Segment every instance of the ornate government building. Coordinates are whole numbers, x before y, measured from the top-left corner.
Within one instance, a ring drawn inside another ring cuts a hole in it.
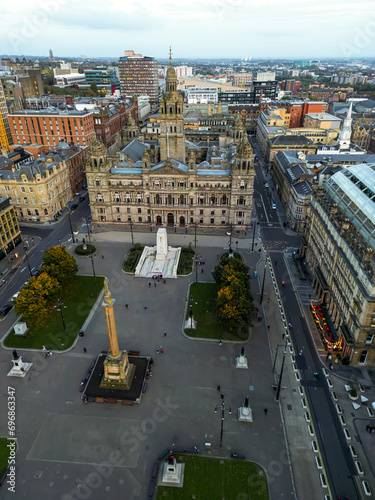
[[[160,132],[158,140],[146,140],[139,132],[133,119],[129,117],[126,126],[126,143],[115,154],[109,155],[101,141],[93,140],[88,149],[86,173],[93,222],[143,225],[178,226],[198,225],[208,227],[227,226],[231,224],[237,228],[245,230],[251,223],[254,176],[254,154],[247,138],[246,130],[240,118],[220,136],[219,140],[194,142],[186,140],[184,130],[183,99],[178,91],[176,74],[171,62],[166,77],[166,91],[162,97],[160,105]]]

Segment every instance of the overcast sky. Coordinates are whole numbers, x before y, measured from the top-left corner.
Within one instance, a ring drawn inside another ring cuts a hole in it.
[[[17,0],[16,5],[8,1],[1,7],[0,26],[0,53],[47,56],[51,47],[55,56],[103,56],[120,57],[126,49],[161,58],[167,56],[170,44],[176,62],[185,58],[218,58],[227,57],[278,58],[371,57],[375,55],[375,4],[373,0],[314,0],[307,3],[302,0],[109,0],[102,1],[93,0]]]

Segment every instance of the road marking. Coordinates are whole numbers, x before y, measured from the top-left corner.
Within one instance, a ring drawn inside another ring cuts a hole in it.
[[[19,272],[21,273],[27,268],[25,267]]]

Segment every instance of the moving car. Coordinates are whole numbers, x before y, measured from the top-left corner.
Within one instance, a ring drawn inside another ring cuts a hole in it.
[[[85,197],[83,196],[82,195],[79,199],[79,202],[84,202],[85,201]]]
[[[6,280],[2,279],[1,281],[0,279],[0,289],[6,282]]]
[[[19,291],[17,292],[12,296],[11,300],[13,301],[17,299],[20,293]]]
[[[78,208],[78,204],[73,204],[71,207],[71,211],[73,211],[77,209]]]
[[[277,206],[276,205],[273,201],[271,205],[272,209],[276,210]]]
[[[0,309],[0,317],[5,317],[9,312],[12,308],[13,306],[9,304],[8,304],[4,306]]]
[[[264,185],[266,187],[264,188],[269,188],[269,185],[266,181]]]

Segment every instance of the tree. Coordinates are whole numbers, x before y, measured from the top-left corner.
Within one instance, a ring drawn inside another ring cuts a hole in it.
[[[96,97],[98,94],[98,88],[96,82],[93,82],[90,86],[91,91],[93,92]]]
[[[26,322],[29,326],[39,326],[46,322],[53,312],[54,308],[54,304],[61,292],[61,286],[57,280],[49,275],[45,272],[43,272],[37,277],[31,278],[29,282],[20,292],[15,302],[15,309],[17,314],[21,314]]]
[[[249,269],[240,258],[232,257],[223,257],[215,268],[212,274],[219,287],[216,303],[218,317],[227,324],[230,329],[241,329],[250,323],[253,306],[250,284]]]
[[[65,244],[60,246],[55,246],[45,251],[43,259],[44,263],[43,270],[59,282],[63,289],[75,275],[78,271],[78,267],[74,258],[66,250]]]

